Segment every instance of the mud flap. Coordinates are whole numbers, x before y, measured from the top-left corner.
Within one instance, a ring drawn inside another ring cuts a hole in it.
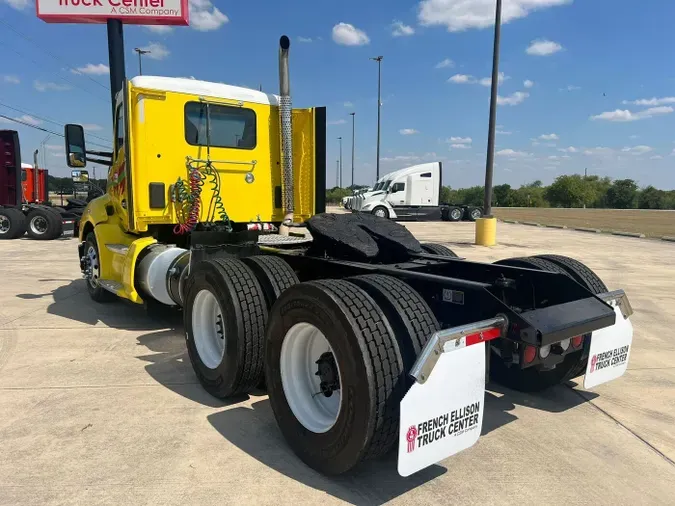
[[[442,353],[426,383],[415,382],[401,403],[398,466],[398,474],[405,477],[455,454],[474,445],[480,437],[484,411],[485,377],[485,342],[466,347],[462,342],[455,351]],[[446,348],[456,345],[452,343],[446,344]]]
[[[618,304],[614,308],[616,315],[616,321],[614,325],[592,332],[588,363],[584,380],[584,389],[590,389],[618,378],[624,374],[627,368],[633,337],[633,329],[632,324],[628,316],[624,316]]]
[[[62,219],[63,230],[62,235],[65,237],[72,237],[74,236],[75,224],[75,220],[71,219],[64,219],[63,221]]]

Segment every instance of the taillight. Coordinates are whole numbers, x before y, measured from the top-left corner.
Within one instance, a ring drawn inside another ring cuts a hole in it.
[[[577,337],[573,337],[571,341],[572,345],[574,348],[578,348],[582,346],[583,344],[583,340],[584,340],[583,336],[575,336]]]
[[[551,351],[551,346],[549,345],[544,345],[546,346],[542,346],[539,350],[539,354],[542,359],[544,359],[548,357]]]
[[[528,364],[534,361],[534,360],[536,356],[536,348],[532,346],[527,345],[525,348],[523,355],[524,362]]]

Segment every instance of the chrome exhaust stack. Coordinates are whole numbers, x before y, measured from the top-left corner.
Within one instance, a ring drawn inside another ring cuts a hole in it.
[[[279,112],[281,135],[282,188],[282,198],[284,217],[279,232],[283,235],[289,235],[289,227],[293,226],[294,216],[294,195],[293,172],[292,125],[292,102],[290,92],[289,57],[290,39],[285,35],[280,38],[279,57],[279,83],[280,89]]]

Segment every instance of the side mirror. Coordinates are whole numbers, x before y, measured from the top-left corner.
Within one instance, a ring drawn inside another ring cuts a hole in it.
[[[68,167],[78,168],[86,166],[86,151],[84,133],[82,125],[68,124],[65,127],[66,160]]]
[[[85,183],[89,182],[89,176],[88,171],[84,170],[75,170],[71,171],[71,177],[73,182],[76,183]]]

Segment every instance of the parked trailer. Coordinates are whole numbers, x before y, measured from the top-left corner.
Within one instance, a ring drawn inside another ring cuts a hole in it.
[[[347,472],[364,461],[398,450],[398,472],[406,477],[472,446],[479,439],[483,422],[486,378],[518,390],[539,391],[584,374],[586,389],[620,377],[626,371],[632,341],[631,306],[623,290],[610,291],[590,269],[574,259],[555,255],[510,259],[490,264],[467,261],[442,244],[420,244],[403,225],[367,213],[325,214],[325,109],[291,110],[288,74],[289,39],[283,36],[280,42],[280,96],[203,81],[146,76],[131,78],[117,96],[114,128],[125,125],[114,142],[124,144],[111,155],[108,194],[89,203],[81,224],[79,251],[81,267],[91,298],[101,303],[120,297],[136,302],[182,308],[187,352],[199,383],[216,398],[227,399],[265,385],[277,424],[292,449],[310,468],[331,475]],[[86,164],[84,136],[80,126],[66,125],[67,164],[81,168]],[[243,130],[237,133],[222,127],[231,117]],[[266,142],[280,132],[281,153]],[[217,131],[199,119],[221,122]],[[293,145],[301,147],[304,156],[293,158]],[[207,154],[203,160],[196,157],[202,148]],[[155,138],[151,148],[141,140]]]
[[[19,238],[26,234],[33,239],[51,240],[63,236],[74,236],[84,206],[71,203],[65,207],[54,207],[49,203],[48,192],[48,170],[38,168],[36,151],[34,165],[22,164],[21,159],[18,133],[13,130],[0,130],[0,239],[12,239]]]

